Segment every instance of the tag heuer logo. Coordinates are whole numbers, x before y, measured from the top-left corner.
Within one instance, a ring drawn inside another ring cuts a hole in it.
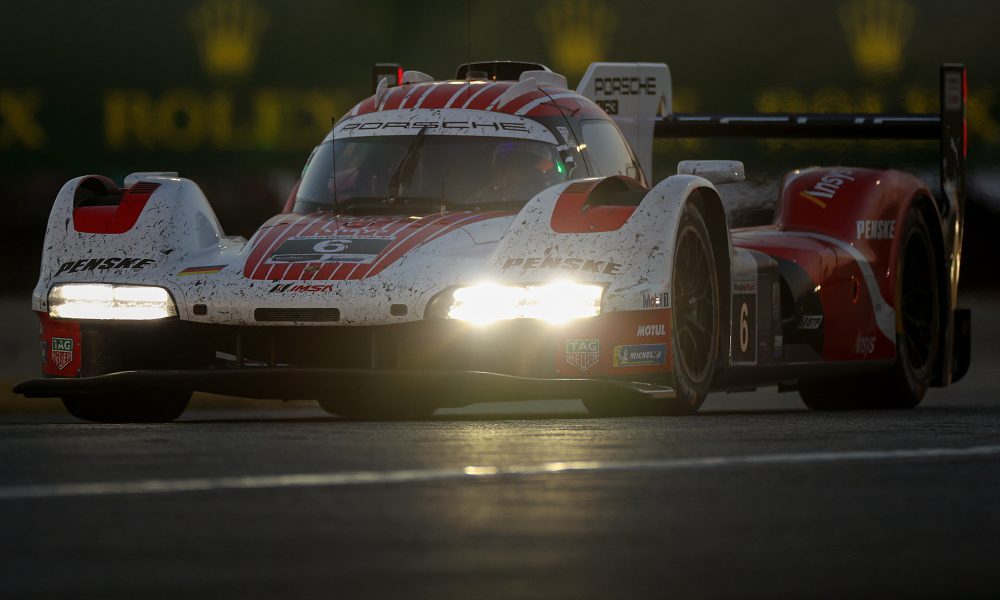
[[[53,337],[51,344],[51,358],[56,367],[60,370],[64,369],[73,359],[73,340],[70,338],[61,338]]]
[[[600,356],[599,340],[595,339],[587,339],[583,340],[567,340],[565,348],[565,355],[567,363],[577,368],[582,371],[586,371],[598,363]]]

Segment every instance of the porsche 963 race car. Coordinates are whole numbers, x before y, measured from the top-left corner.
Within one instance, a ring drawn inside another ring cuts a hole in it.
[[[389,68],[371,95],[344,115],[312,153],[282,212],[263,224],[249,240],[226,236],[199,186],[175,173],[133,173],[121,184],[94,174],[66,182],[53,203],[32,307],[40,319],[44,377],[20,383],[15,390],[30,397],[60,397],[73,416],[100,422],[165,421],[179,417],[194,391],[274,399],[315,399],[329,412],[355,418],[426,415],[436,408],[493,400],[580,398],[594,414],[682,414],[695,412],[710,391],[774,385],[797,390],[807,406],[819,409],[915,406],[930,386],[944,386],[963,376],[969,364],[969,312],[956,307],[964,203],[965,71],[958,65],[942,66],[940,115],[691,115],[672,112],[670,71],[664,63],[594,63],[573,92],[562,75],[530,63],[489,62],[462,65],[453,80],[437,81],[420,72]],[[743,164],[733,161],[681,161],[675,176],[650,181],[653,139],[713,136],[940,139],[941,188],[936,194],[916,176],[893,169],[844,166],[796,169],[785,175],[772,225],[730,229],[722,201],[725,185],[743,180]]]

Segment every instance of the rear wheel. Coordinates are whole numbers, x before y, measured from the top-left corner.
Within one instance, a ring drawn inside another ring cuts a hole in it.
[[[671,288],[672,324],[671,347],[676,398],[657,402],[647,401],[634,406],[609,399],[585,399],[584,402],[590,413],[596,416],[643,415],[683,415],[695,413],[707,395],[718,360],[720,306],[717,269],[708,229],[698,209],[689,202],[682,212],[675,241],[673,272]]]
[[[181,416],[188,404],[191,396],[191,392],[163,392],[159,393],[82,395],[62,398],[63,404],[71,415],[83,420],[101,423],[153,423],[170,422]]]
[[[941,291],[933,244],[928,225],[918,210],[914,208],[908,213],[903,230],[904,234],[900,247],[896,294],[897,320],[896,345],[896,362],[892,372],[846,379],[804,381],[800,383],[800,396],[808,407],[816,410],[913,408],[920,403],[930,383],[940,348],[941,320]]]

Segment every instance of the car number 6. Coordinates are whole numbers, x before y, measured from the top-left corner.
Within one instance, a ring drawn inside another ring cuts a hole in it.
[[[748,350],[749,338],[749,327],[747,319],[749,310],[747,304],[743,303],[740,309],[740,323],[739,327],[740,347],[741,352],[745,352]]]

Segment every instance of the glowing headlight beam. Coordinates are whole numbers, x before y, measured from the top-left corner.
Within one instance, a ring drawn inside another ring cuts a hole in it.
[[[599,315],[603,288],[598,285],[562,281],[544,284],[522,286],[485,283],[456,289],[453,295],[453,302],[447,317],[479,325],[486,325],[497,321],[522,318],[542,320],[552,324],[560,324],[576,319]]]
[[[153,320],[177,316],[176,307],[168,291],[160,287],[107,284],[57,284],[51,289],[48,299],[49,317],[61,319],[116,320]]]

